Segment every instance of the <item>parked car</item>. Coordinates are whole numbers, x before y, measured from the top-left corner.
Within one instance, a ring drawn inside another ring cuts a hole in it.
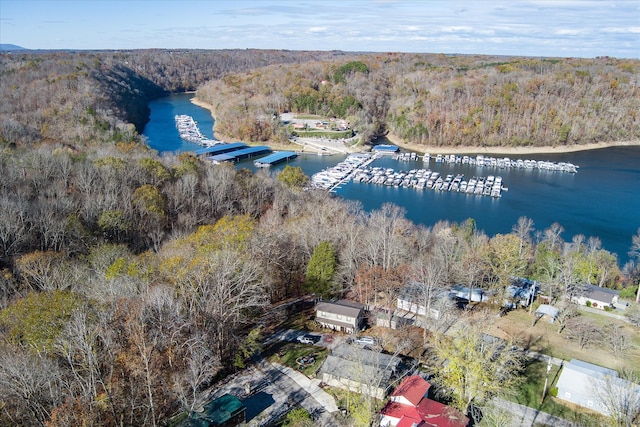
[[[297,341],[301,343],[308,344],[314,344],[319,341],[320,341],[321,337],[316,336],[307,334],[305,334],[297,337]]]
[[[354,342],[357,344],[365,346],[375,345],[376,344],[376,340],[372,337],[368,336],[362,336],[355,339]]]

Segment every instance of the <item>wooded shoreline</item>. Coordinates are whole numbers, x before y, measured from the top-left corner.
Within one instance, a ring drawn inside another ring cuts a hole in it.
[[[536,154],[557,154],[599,149],[622,146],[640,146],[640,140],[622,141],[613,141],[593,143],[581,145],[530,147],[511,147],[489,146],[468,146],[444,147],[426,146],[408,143],[393,134],[387,134],[386,137],[389,141],[403,149],[421,153],[440,154],[466,154],[470,153],[489,154],[515,155]],[[215,122],[214,109],[212,105],[195,97],[190,100],[193,104],[209,110]],[[292,149],[284,144],[270,142],[270,145],[277,149]],[[215,132],[216,139],[225,140],[230,139]],[[313,147],[305,147],[305,151],[315,151]],[[320,139],[317,145],[322,145]],[[362,151],[355,148],[353,151]]]

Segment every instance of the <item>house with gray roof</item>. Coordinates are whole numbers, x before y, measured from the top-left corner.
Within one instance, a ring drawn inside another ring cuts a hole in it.
[[[613,307],[618,301],[619,295],[619,291],[588,284],[580,286],[576,294],[571,298],[572,302],[582,305],[590,305],[591,307],[603,310],[607,307]]]
[[[608,402],[610,395],[621,394],[628,392],[632,395],[640,396],[640,385],[634,384],[618,377],[618,373],[614,370],[591,364],[580,360],[573,359],[564,365],[557,383],[558,393],[558,398],[587,408],[605,415],[609,415],[611,402]]]
[[[398,356],[390,355],[347,344],[342,344],[335,347],[325,361],[319,371],[323,384],[368,395],[381,400],[385,398],[393,381],[398,373],[401,360]]]
[[[318,302],[316,306],[316,315],[315,319],[322,327],[349,333],[353,333],[360,329],[363,320],[364,312],[364,305],[359,303],[343,299],[333,302],[326,301]]]

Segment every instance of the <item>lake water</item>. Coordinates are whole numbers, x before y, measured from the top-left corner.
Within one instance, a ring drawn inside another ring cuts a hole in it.
[[[565,229],[563,238],[570,241],[575,234],[600,237],[604,248],[617,254],[621,267],[627,260],[632,237],[640,227],[640,146],[629,147],[618,147],[561,154],[540,154],[509,157],[516,158],[570,162],[580,166],[577,174],[521,169],[502,169],[455,164],[456,165],[416,162],[402,162],[387,158],[377,160],[373,165],[401,170],[428,168],[443,175],[463,173],[467,180],[473,176],[501,175],[508,190],[499,199],[464,194],[390,187],[359,183],[348,183],[336,191],[342,198],[360,201],[366,211],[377,209],[388,201],[406,208],[406,217],[416,223],[430,226],[441,220],[461,222],[468,218],[474,218],[478,227],[491,236],[500,233],[509,233],[520,216],[532,218],[536,230],[543,230],[556,221]],[[161,153],[191,151],[200,147],[180,140],[175,125],[174,116],[179,113],[193,116],[206,136],[213,137],[213,119],[208,111],[191,103],[192,94],[178,94],[152,101],[149,105],[151,112],[150,120],[143,133],[151,147]],[[301,167],[309,176],[344,159],[343,155],[321,156],[305,153],[288,164]],[[237,163],[237,167],[256,171],[251,159]],[[274,166],[273,171],[281,170],[286,164]]]

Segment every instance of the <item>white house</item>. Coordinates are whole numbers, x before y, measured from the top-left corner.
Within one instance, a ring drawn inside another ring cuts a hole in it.
[[[425,305],[425,299],[423,295],[422,285],[418,283],[413,282],[406,285],[401,291],[397,300],[397,309],[416,314],[420,316],[426,316],[427,309]],[[431,304],[429,310],[429,316],[437,320],[440,316],[439,306],[438,302],[450,297],[450,291],[442,289],[435,289],[432,291]]]
[[[619,295],[619,291],[611,289],[596,286],[591,284],[581,285],[579,292],[571,298],[572,302],[585,306],[586,305],[603,310],[606,307],[613,307],[618,301]]]
[[[631,390],[630,395],[635,395],[640,397],[640,385],[634,384],[620,378],[615,370],[610,369],[595,365],[579,360],[574,359],[563,366],[562,371],[557,383],[558,393],[558,398],[587,408],[608,416],[610,410],[607,404],[606,399],[607,393],[602,390],[614,390],[614,394],[618,391]],[[640,398],[637,398],[638,404],[640,404]]]

